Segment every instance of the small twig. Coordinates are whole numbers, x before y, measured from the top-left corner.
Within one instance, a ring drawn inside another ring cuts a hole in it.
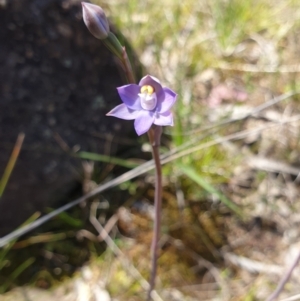
[[[279,295],[283,289],[285,285],[291,276],[298,263],[300,259],[300,249],[297,255],[294,260],[294,261],[286,272],[281,279],[276,289],[266,300],[267,301],[272,301],[276,299]]]
[[[64,139],[61,136],[58,132],[54,132],[53,134],[53,138],[55,139],[57,143],[60,147],[61,149],[67,153],[68,153],[72,150],[71,149]]]
[[[117,214],[112,215],[110,218],[107,222],[105,226],[103,231],[100,232],[98,237],[98,241],[102,241],[106,239],[106,238],[109,234],[109,233],[113,228],[116,224],[118,220],[119,219]]]
[[[148,282],[144,279],[137,269],[134,267],[117,246],[98,220],[96,216],[97,210],[97,204],[96,202],[91,205],[90,217],[90,221],[91,223],[95,228],[99,234],[103,235],[103,238],[107,245],[115,255],[116,256],[123,259],[121,262],[124,268],[128,269],[131,275],[139,282],[141,286],[144,290],[148,290],[150,286]],[[154,301],[163,301],[163,300],[158,294],[155,290],[153,290],[151,295]]]
[[[85,238],[93,242],[98,242],[98,236],[89,231],[85,229],[83,229],[79,230],[76,234],[76,238],[79,240],[83,240],[81,239]]]
[[[114,214],[107,222],[104,227],[104,231],[100,232],[98,236],[85,229],[79,230],[77,234],[79,238],[84,237],[94,242],[100,242],[104,240],[105,240],[106,237],[111,231],[116,224],[118,220],[118,215],[116,214]]]

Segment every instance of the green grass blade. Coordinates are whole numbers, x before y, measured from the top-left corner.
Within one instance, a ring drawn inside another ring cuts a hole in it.
[[[139,166],[139,164],[131,161],[109,156],[95,153],[85,152],[84,151],[76,153],[76,156],[82,159],[85,159],[93,161],[98,161],[108,163],[125,167],[130,169]]]
[[[17,279],[17,277],[31,265],[35,260],[36,259],[32,257],[30,258],[29,258],[16,268],[14,271],[5,282],[5,283],[2,284],[0,288],[0,293],[1,293],[5,292],[13,281],[13,280]]]
[[[16,240],[17,239],[13,240],[5,246],[4,247],[4,248],[0,250],[0,272],[3,267],[4,269],[5,263],[6,265],[6,261],[5,259],[7,255],[11,249],[14,245],[16,241]],[[19,227],[21,227],[25,225],[29,224],[37,219],[40,215],[40,213],[38,212],[36,212]]]
[[[62,220],[62,221],[68,225],[72,226],[77,228],[84,227],[83,221],[81,219],[72,217],[71,215],[66,212],[62,212],[56,217],[58,218]]]
[[[0,250],[0,272],[5,266],[7,261],[5,259],[8,253],[11,249],[14,244],[14,240],[13,242],[11,242],[4,247],[4,248]]]
[[[239,207],[236,205],[229,199],[223,194],[203,179],[195,169],[189,166],[187,166],[180,164],[176,164],[180,169],[183,173],[209,193],[210,193],[218,197],[220,200],[222,202],[230,209],[234,212],[241,217],[242,217],[242,213]]]

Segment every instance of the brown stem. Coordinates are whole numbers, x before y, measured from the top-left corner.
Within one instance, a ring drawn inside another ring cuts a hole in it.
[[[149,139],[152,146],[152,151],[153,157],[155,164],[155,201],[154,199],[155,207],[155,215],[153,236],[151,248],[151,264],[152,270],[151,268],[150,287],[147,296],[147,301],[151,300],[151,293],[155,286],[155,282],[157,269],[158,249],[158,244],[160,235],[161,221],[161,216],[162,194],[162,178],[161,165],[159,153],[160,140],[162,129],[160,126],[153,126],[148,132]]]
[[[300,250],[289,268],[283,276],[280,281],[276,289],[266,300],[267,301],[272,301],[276,299],[279,295],[283,289],[285,285],[291,276],[298,263],[300,259]]]

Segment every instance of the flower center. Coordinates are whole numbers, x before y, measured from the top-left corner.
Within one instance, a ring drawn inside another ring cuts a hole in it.
[[[157,101],[157,97],[153,87],[149,85],[144,85],[143,87],[142,85],[140,92],[142,92],[138,94],[140,97],[141,103],[141,107],[146,110],[152,110],[156,107]]]

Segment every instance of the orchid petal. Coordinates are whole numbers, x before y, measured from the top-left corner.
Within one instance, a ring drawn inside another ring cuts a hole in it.
[[[134,125],[136,132],[139,136],[147,132],[150,128],[153,123],[154,119],[154,115],[152,112],[148,111],[140,111],[137,113],[139,113],[135,120]]]
[[[171,112],[169,111],[166,112],[162,114],[158,114],[155,116],[154,123],[155,125],[164,126],[173,126],[173,116]]]
[[[145,85],[149,85],[153,87],[155,92],[157,93],[162,90],[162,87],[160,81],[155,77],[148,75],[147,75],[141,79],[139,83],[140,88],[141,87]]]
[[[133,110],[141,110],[140,99],[139,95],[138,95],[140,92],[140,86],[135,84],[131,84],[127,85],[120,87],[117,88],[119,95],[121,98],[124,104],[129,108]]]
[[[174,104],[176,101],[177,95],[175,92],[168,88],[163,88],[158,94],[157,96],[158,100],[157,109],[155,110],[159,113],[164,113],[168,111]]]
[[[169,88],[163,88],[159,80],[153,76],[147,75],[142,78],[138,85],[132,84],[127,85],[117,88],[119,95],[124,103],[110,111],[107,115],[127,120],[131,120],[135,119],[134,126],[137,134],[142,135],[148,131],[153,123],[159,126],[173,126],[173,116],[169,109],[176,103],[177,94]],[[148,103],[151,99],[152,103]]]
[[[128,108],[125,104],[122,104],[117,106],[108,113],[105,115],[110,116],[111,116],[126,120],[132,120],[136,118],[139,114],[139,111],[135,111]]]

